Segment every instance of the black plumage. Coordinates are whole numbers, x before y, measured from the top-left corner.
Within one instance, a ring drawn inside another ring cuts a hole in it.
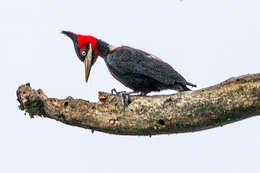
[[[152,55],[141,50],[125,46],[118,47],[110,51],[109,52],[107,48],[108,44],[102,41],[98,41],[100,52],[107,52],[102,54],[101,55],[105,61],[108,68],[113,77],[115,78],[127,87],[137,92],[141,92],[144,94],[154,91],[159,91],[167,89],[171,89],[179,91],[186,91],[191,90],[185,86],[187,85],[196,86],[186,81],[177,71],[176,71],[167,63]]]
[[[159,91],[167,89],[171,89],[179,91],[186,91],[191,90],[186,86],[197,86],[188,82],[176,71],[168,64],[157,57],[148,53],[144,51],[126,46],[114,47],[103,41],[92,36],[82,35],[76,34],[72,32],[68,31],[62,31],[62,33],[66,35],[72,39],[77,55],[81,61],[83,61],[85,65],[86,81],[88,81],[88,77],[92,66],[96,61],[97,57],[100,56],[104,59],[107,66],[111,74],[115,78],[127,87],[131,89],[136,92],[140,92],[144,95],[150,92],[155,91]]]

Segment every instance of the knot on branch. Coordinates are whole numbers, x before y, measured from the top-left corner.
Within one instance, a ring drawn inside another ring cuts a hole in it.
[[[22,110],[24,110],[29,113],[30,117],[33,118],[35,114],[36,115],[41,116],[47,115],[46,114],[44,110],[44,104],[43,100],[47,100],[47,96],[43,93],[41,89],[39,89],[36,91],[31,88],[30,83],[27,83],[27,84],[20,86],[17,91],[17,99],[20,104],[19,107]]]

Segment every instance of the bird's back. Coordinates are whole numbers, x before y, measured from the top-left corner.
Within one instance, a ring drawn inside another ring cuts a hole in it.
[[[155,91],[159,91],[165,89],[186,90],[190,90],[186,86],[187,83],[185,79],[167,63],[152,55],[141,50],[125,46],[114,49],[105,59],[106,63],[112,75],[118,80],[128,87],[137,91],[144,91],[148,92]]]

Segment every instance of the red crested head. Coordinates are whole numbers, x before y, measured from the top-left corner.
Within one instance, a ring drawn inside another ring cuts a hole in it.
[[[99,52],[97,48],[97,40],[95,37],[86,35],[82,35],[78,34],[68,31],[62,31],[61,33],[66,35],[67,36],[71,38],[74,44],[74,47],[77,55],[81,61],[84,61],[86,56],[89,51],[89,46],[91,43],[92,51],[92,66],[96,61],[97,57],[99,56]]]
[[[79,48],[83,48],[90,43],[92,44],[92,48],[94,49],[96,47],[97,41],[95,37],[91,36],[82,35],[78,34],[75,34],[77,38],[78,42],[78,44]]]
[[[90,70],[92,66],[96,61],[96,60],[99,55],[97,39],[95,37],[91,36],[76,34],[72,32],[66,31],[62,31],[62,34],[64,34],[72,39],[76,53],[79,59],[84,62],[85,66],[86,82],[88,81],[89,73],[90,75]]]

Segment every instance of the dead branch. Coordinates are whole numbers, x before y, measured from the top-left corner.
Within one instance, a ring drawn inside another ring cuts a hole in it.
[[[128,107],[123,111],[122,105],[119,97],[108,93],[99,92],[99,101],[96,103],[70,97],[63,99],[49,98],[40,90],[35,90],[30,87],[30,84],[26,84],[19,87],[17,91],[17,95],[21,110],[25,110],[32,118],[36,115],[53,119],[71,125],[113,134],[126,135],[150,135],[192,132],[221,126],[260,114],[260,74],[256,74],[246,75],[229,79],[215,86],[193,91],[189,91],[171,95],[157,96],[131,96]]]

